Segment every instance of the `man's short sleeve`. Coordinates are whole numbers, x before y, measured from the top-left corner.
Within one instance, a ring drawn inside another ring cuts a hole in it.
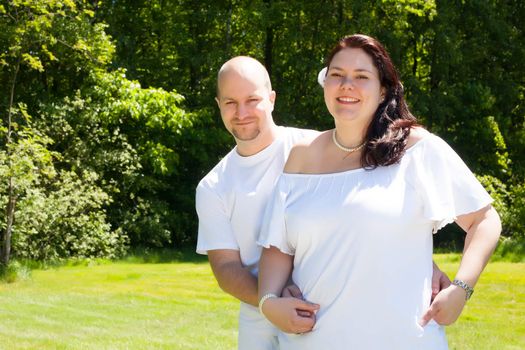
[[[230,218],[223,201],[213,190],[201,182],[196,189],[196,210],[199,218],[197,246],[196,251],[200,254],[207,254],[207,250],[226,249],[240,250],[232,229]]]

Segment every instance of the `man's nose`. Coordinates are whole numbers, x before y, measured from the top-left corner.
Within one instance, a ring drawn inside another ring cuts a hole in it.
[[[240,103],[242,104],[238,104],[237,109],[237,115],[239,119],[242,119],[248,116],[249,114],[249,109],[247,105]]]

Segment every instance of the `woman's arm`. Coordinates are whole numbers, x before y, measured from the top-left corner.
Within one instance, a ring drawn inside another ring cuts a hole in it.
[[[288,255],[283,253],[275,247],[264,248],[259,264],[259,299],[265,297],[260,307],[261,311],[267,319],[284,332],[289,333],[304,333],[310,331],[315,323],[315,313],[319,306],[300,299],[289,297],[284,298],[280,296],[291,272],[293,263],[293,256]],[[276,295],[268,298],[270,294]]]
[[[456,279],[463,281],[469,286],[473,288],[477,282],[481,273],[488,262],[497,244],[501,230],[501,224],[499,216],[493,207],[490,205],[475,212],[459,216],[456,222],[467,234],[465,242],[462,260],[458,271],[456,275]],[[448,325],[456,321],[460,314],[466,302],[466,291],[460,287],[452,284],[437,295],[427,311],[422,317],[421,324],[425,325],[433,318],[438,324]]]

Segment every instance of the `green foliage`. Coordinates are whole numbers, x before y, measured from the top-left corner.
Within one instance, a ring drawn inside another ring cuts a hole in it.
[[[514,185],[510,187],[510,203],[509,208],[508,219],[506,223],[511,236],[517,240],[521,240],[522,247],[525,240],[525,182]]]
[[[126,240],[119,231],[113,231],[107,221],[105,212],[103,208],[110,200],[109,196],[94,184],[97,178],[95,173],[84,173],[80,176],[73,172],[61,171],[47,184],[29,189],[24,197],[19,201],[19,205],[13,239],[13,247],[18,258],[51,261],[70,257],[87,258],[99,257],[114,258],[123,254],[126,246]]]
[[[0,264],[0,281],[4,281],[8,283],[12,283],[14,282],[28,280],[31,276],[31,270],[26,266],[22,264],[17,261],[12,261],[6,266]]]
[[[21,252],[21,242],[37,228],[57,239],[51,230],[95,230],[97,239],[113,242],[99,248],[111,257],[126,247],[181,245],[195,241],[196,223],[193,198],[197,182],[233,144],[231,137],[225,132],[214,99],[216,74],[221,64],[233,55],[253,55],[267,66],[278,98],[274,115],[277,123],[321,129],[333,127],[333,121],[327,111],[316,78],[325,58],[340,36],[357,32],[374,35],[385,44],[400,71],[409,104],[424,125],[447,140],[488,187],[502,216],[505,236],[522,237],[524,224],[525,132],[525,58],[524,35],[525,3],[518,1],[488,1],[359,0],[283,2],[270,0],[198,2],[193,0],[107,1],[10,0],[1,3],[0,9],[0,77],[0,107],[3,118],[2,132],[13,136],[0,142],[0,198],[5,204],[8,179],[13,179],[18,200],[14,237],[16,253]],[[62,227],[44,223],[44,214],[36,215],[35,225],[23,211],[42,211],[53,217],[67,208],[54,202],[61,200],[69,203],[69,195],[74,199],[82,228],[74,225],[65,213]],[[95,254],[93,249],[60,242],[60,248],[47,250],[39,256],[45,257]],[[52,195],[62,185],[64,193]],[[20,152],[20,160],[8,155]],[[49,210],[42,203],[54,203]]]
[[[188,222],[184,213],[177,213],[178,200],[191,195],[182,185],[184,169],[181,159],[187,150],[183,142],[189,129],[193,126],[195,116],[184,112],[179,106],[183,97],[176,93],[152,88],[144,89],[136,82],[127,80],[122,69],[110,73],[97,71],[90,75],[85,87],[77,91],[75,95],[42,107],[43,114],[38,127],[55,140],[53,148],[63,156],[62,166],[76,171],[87,169],[100,175],[96,183],[113,198],[111,204],[106,205],[109,222],[129,238],[132,245],[162,246],[173,242],[178,243],[174,233],[188,228]]]
[[[96,175],[87,173],[80,177],[73,172],[57,171],[53,163],[60,155],[47,149],[52,142],[50,138],[41,134],[30,126],[19,128],[16,141],[8,144],[6,150],[0,150],[0,177],[6,179],[11,177],[17,201],[17,209],[12,244],[15,254],[19,258],[41,259],[46,260],[77,256],[99,256],[114,257],[121,254],[124,246],[119,234],[111,231],[105,219],[105,214],[100,208],[110,201],[108,195],[95,186]],[[8,182],[3,180],[0,184],[0,199],[3,204],[7,202]],[[5,211],[0,211],[1,229],[5,230]]]
[[[385,44],[400,72],[412,110],[426,127],[446,139],[477,174],[489,175],[494,181],[508,186],[500,201],[505,225],[510,229],[515,209],[514,186],[523,182],[525,175],[525,87],[523,81],[525,74],[525,46],[516,44],[525,41],[522,23],[525,16],[525,5],[518,1],[425,1],[419,0],[393,1],[342,1],[322,2],[314,1],[288,2],[263,0],[248,2],[229,1],[202,4],[191,0],[140,2],[127,0],[103,3],[95,16],[108,23],[108,31],[116,41],[116,65],[127,68],[129,76],[148,86],[161,86],[167,89],[175,89],[186,97],[185,107],[196,115],[205,110],[206,132],[200,131],[202,141],[220,134],[221,123],[214,100],[216,72],[222,63],[232,56],[242,54],[258,58],[268,69],[278,97],[274,117],[277,123],[321,129],[331,128],[334,122],[326,110],[321,89],[316,82],[317,72],[322,68],[324,59],[339,38],[344,35],[358,32],[373,35]],[[187,173],[186,179],[192,188],[202,175],[224,154],[227,143],[221,135],[220,147],[203,147],[207,159],[197,155],[201,168]],[[191,200],[184,210],[193,219]],[[180,164],[187,164],[185,158],[180,158]]]
[[[0,178],[5,179],[12,179],[13,187],[15,195],[22,195],[31,187],[40,185],[47,178],[52,178],[55,174],[55,170],[52,164],[52,160],[55,155],[46,148],[53,141],[30,126],[20,126],[16,123],[13,127],[13,132],[16,137],[14,141],[6,145],[4,149],[0,149]],[[12,111],[14,116],[28,123],[29,117],[24,104],[20,104],[18,108],[13,108]],[[0,183],[0,193],[7,193],[8,180]],[[5,139],[6,130],[4,129],[0,134],[3,139]]]
[[[94,184],[96,176],[88,170],[78,169],[74,172],[56,165],[64,161],[63,155],[50,149],[54,141],[41,125],[40,106],[70,93],[71,89],[83,81],[88,72],[109,63],[113,53],[113,47],[104,31],[104,24],[92,24],[90,10],[81,8],[84,4],[68,1],[10,1],[0,10],[0,44],[7,49],[0,53],[0,65],[4,68],[0,71],[1,87],[0,104],[6,112],[2,129],[4,136],[0,153],[0,195],[1,203],[13,203],[11,211],[0,210],[1,227],[5,233],[2,244],[6,246],[11,242],[16,257],[38,259],[55,259],[73,256],[99,256],[113,257],[123,253],[125,238],[117,231],[112,231],[102,207],[111,202],[107,194]],[[14,226],[10,223],[15,216]]]
[[[489,175],[477,176],[481,183],[489,193],[494,200],[493,205],[500,215],[502,222],[503,229],[502,234],[508,238],[511,237],[518,241],[522,241],[525,237],[525,228],[523,224],[525,221],[525,183],[514,185],[507,185],[497,178]]]
[[[1,14],[0,29],[0,46],[7,48],[0,53],[0,79],[10,84],[2,84],[0,99],[1,105],[7,106],[11,84],[16,82],[17,100],[24,101],[28,106],[29,111],[32,115],[39,101],[50,96],[54,97],[67,95],[81,84],[84,77],[94,68],[107,65],[113,56],[114,48],[104,30],[105,25],[101,23],[93,23],[88,5],[79,2],[54,0],[44,1],[30,0],[32,1],[8,1],[4,8],[5,12]],[[13,76],[19,68],[18,78]]]
[[[524,237],[502,237],[497,248],[493,255],[492,260],[496,261],[525,262],[525,241]]]

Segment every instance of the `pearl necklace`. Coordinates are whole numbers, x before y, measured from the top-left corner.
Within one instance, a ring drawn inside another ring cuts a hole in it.
[[[348,148],[342,145],[337,141],[336,134],[336,129],[334,129],[332,134],[332,138],[335,145],[340,149],[345,152],[349,152],[347,153],[349,154],[353,153],[363,148],[366,143],[366,140],[361,144],[357,146],[352,148]]]

